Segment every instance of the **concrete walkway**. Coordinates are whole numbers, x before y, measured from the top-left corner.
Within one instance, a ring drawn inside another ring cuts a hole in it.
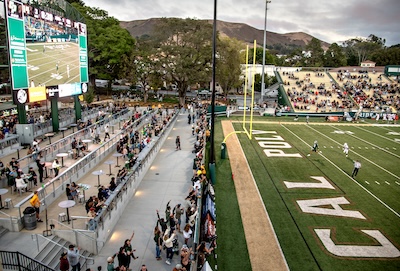
[[[135,256],[140,257],[136,260],[132,260],[130,268],[137,271],[142,264],[146,264],[150,270],[172,270],[173,266],[180,261],[180,257],[175,255],[170,267],[165,262],[165,251],[162,252],[163,261],[156,261],[155,256],[155,244],[153,240],[153,230],[157,220],[156,209],[160,209],[160,214],[163,218],[166,203],[170,200],[172,209],[178,202],[183,204],[191,185],[191,178],[193,174],[192,166],[194,155],[192,151],[195,137],[191,135],[191,125],[187,124],[187,113],[179,115],[172,130],[167,138],[158,154],[129,203],[124,212],[102,250],[95,258],[95,263],[91,268],[95,271],[99,265],[106,269],[106,258],[118,252],[125,240],[131,237],[133,230],[135,234],[131,244],[136,250]],[[1,238],[0,250],[17,251],[33,257],[37,254],[36,242],[31,239],[31,233],[42,233],[45,228],[45,223],[38,223],[37,229],[30,231],[24,230],[18,233],[10,232]],[[92,175],[91,172],[102,169],[107,174],[110,167],[102,162],[76,183],[92,184],[90,189],[86,191],[86,197],[97,194],[97,176]],[[58,215],[62,211],[57,205],[58,200],[49,207],[48,218],[57,219]],[[78,204],[70,210],[70,216],[86,216],[84,205]],[[178,134],[181,138],[181,151],[175,151],[175,139]],[[101,183],[105,185],[109,183],[111,177],[102,174]],[[65,159],[64,163],[68,166],[76,160]],[[111,173],[116,174],[117,168],[113,164]],[[111,155],[103,161],[117,159]],[[181,245],[183,240],[182,235],[178,234]],[[61,136],[61,132],[55,137],[53,142]],[[92,149],[96,147],[93,143],[88,148]],[[8,162],[8,158],[4,158],[2,162]],[[60,197],[59,201],[67,199],[64,197]],[[44,221],[44,212],[40,215]],[[121,158],[118,164],[122,164]]]

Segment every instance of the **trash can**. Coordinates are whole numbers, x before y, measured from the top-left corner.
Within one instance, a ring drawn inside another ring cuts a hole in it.
[[[225,159],[226,157],[226,144],[227,143],[223,142],[221,144],[221,159]]]
[[[25,229],[30,230],[36,229],[37,225],[36,215],[36,211],[35,208],[31,207],[27,207],[23,212],[24,216],[23,215],[23,220],[25,227]]]

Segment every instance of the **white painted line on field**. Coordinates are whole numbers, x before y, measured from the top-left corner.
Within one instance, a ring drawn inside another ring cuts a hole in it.
[[[365,149],[368,149],[368,147],[365,147]]]
[[[397,148],[393,147],[394,150],[397,150]]]
[[[387,147],[386,148],[387,150],[391,150]]]
[[[361,149],[361,147],[358,147],[358,149]]]
[[[324,155],[320,154],[321,158],[322,157],[331,164],[337,169],[341,172],[347,177],[360,187],[384,206],[393,213],[400,218],[400,214],[398,213],[384,202],[370,191],[353,178],[350,175],[343,171],[343,169],[338,166],[326,157]],[[311,147],[311,146],[296,134],[282,124],[280,125],[296,137],[306,145],[309,147]],[[309,126],[310,128],[312,127],[310,126]],[[317,131],[318,133],[320,132],[318,131]]]
[[[400,156],[396,154],[386,150],[384,149],[386,148],[380,147],[368,141],[353,135],[350,135],[353,137],[357,139],[370,145],[379,149],[388,153],[389,154],[398,158],[400,158]],[[323,136],[330,138],[329,139],[334,140],[325,135]],[[330,125],[330,127],[334,128],[334,126]],[[320,131],[319,133],[321,134]],[[362,157],[361,154],[360,156]],[[313,130],[315,130],[314,128]]]
[[[394,156],[398,158],[400,158],[400,156],[387,150],[389,150],[389,148],[387,146],[385,151],[385,148],[381,147],[378,146],[368,141],[358,137],[354,135],[350,135],[353,137],[358,139],[372,146],[372,150],[373,149],[375,150],[374,146],[375,147],[378,149],[388,153],[389,154]],[[391,140],[385,137],[375,133],[359,127],[357,127],[357,128],[366,132],[370,132],[370,133],[378,136],[383,137],[383,138],[391,141]],[[334,128],[331,124],[330,126],[333,128]]]
[[[368,185],[371,184],[367,181],[364,182],[367,183]]]
[[[396,184],[400,186],[400,183],[396,181],[395,182]]]
[[[330,147],[333,149],[333,146]]]
[[[373,147],[371,148],[375,150],[375,147]]]
[[[393,141],[393,140],[389,138],[384,136],[368,130],[357,126],[354,127],[356,128],[364,131],[375,135],[390,141],[393,142]],[[387,134],[391,134],[393,133],[398,134],[395,132],[390,132]],[[395,142],[397,143],[399,142],[396,142],[396,138],[394,141]]]
[[[374,182],[379,185],[381,184],[377,181]]]
[[[325,148],[326,148],[326,146],[322,146]]]
[[[388,185],[390,185],[390,183],[386,181],[384,182]]]

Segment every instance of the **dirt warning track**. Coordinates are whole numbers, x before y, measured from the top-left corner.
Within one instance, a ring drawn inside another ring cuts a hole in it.
[[[285,260],[268,215],[260,195],[248,163],[236,134],[229,136],[226,142],[227,149],[233,176],[245,234],[252,270],[272,270],[277,271],[289,269]],[[231,121],[221,121],[224,135],[225,136],[235,131]]]

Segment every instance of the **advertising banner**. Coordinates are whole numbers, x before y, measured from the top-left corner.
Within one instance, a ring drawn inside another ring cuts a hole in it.
[[[42,101],[46,100],[46,88],[43,86],[39,86],[41,87],[37,87],[29,88],[28,90],[29,102],[33,102]]]

